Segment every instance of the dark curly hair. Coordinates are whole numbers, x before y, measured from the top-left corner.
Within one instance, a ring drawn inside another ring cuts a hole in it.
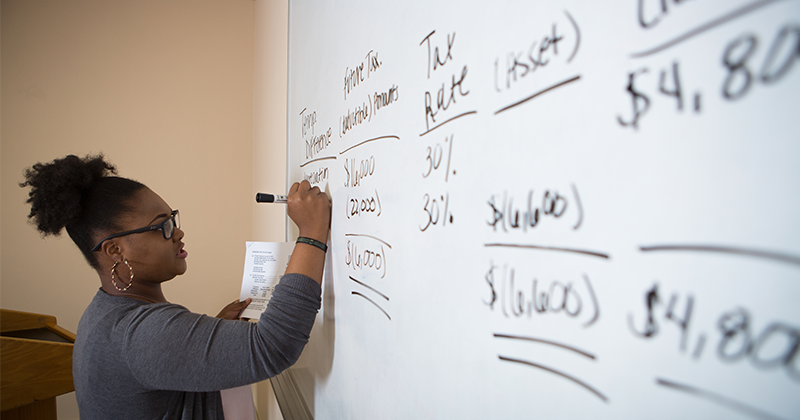
[[[120,231],[119,216],[132,211],[132,199],[135,193],[147,187],[137,181],[115,176],[117,171],[115,166],[105,161],[103,155],[94,156],[87,155],[84,159],[71,155],[46,164],[38,163],[25,171],[25,181],[20,183],[20,187],[31,187],[27,203],[31,203],[31,210],[28,216],[43,235],[59,235],[65,227],[70,237],[93,268],[98,268],[98,262],[95,254],[91,250],[94,245],[93,237]]]

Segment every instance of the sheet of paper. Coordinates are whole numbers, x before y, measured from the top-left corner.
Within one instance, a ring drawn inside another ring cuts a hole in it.
[[[224,415],[225,420],[256,420],[257,418],[253,401],[251,384],[235,388],[220,390]]]
[[[243,278],[240,296],[240,300],[251,298],[252,302],[242,313],[242,318],[259,318],[261,314],[266,308],[275,287],[284,273],[292,253],[295,244],[291,242],[247,242]]]

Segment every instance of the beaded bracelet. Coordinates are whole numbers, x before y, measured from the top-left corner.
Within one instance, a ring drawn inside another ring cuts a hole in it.
[[[314,246],[320,249],[324,252],[327,252],[328,246],[324,243],[310,238],[304,237],[298,237],[296,243],[303,243]]]

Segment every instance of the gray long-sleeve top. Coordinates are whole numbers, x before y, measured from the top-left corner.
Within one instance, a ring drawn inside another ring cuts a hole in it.
[[[219,390],[257,382],[276,375],[295,363],[307,342],[321,299],[321,287],[309,277],[289,273],[282,278],[258,323],[224,320],[191,312],[180,305],[165,303],[153,304],[130,298],[113,296],[99,290],[79,322],[73,357],[73,374],[81,420],[103,419],[223,419],[223,412]]]

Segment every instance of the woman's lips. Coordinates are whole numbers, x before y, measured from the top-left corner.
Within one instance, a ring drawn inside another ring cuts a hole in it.
[[[188,252],[185,250],[183,245],[182,245],[177,254],[177,257],[181,258],[185,258],[188,256]]]

